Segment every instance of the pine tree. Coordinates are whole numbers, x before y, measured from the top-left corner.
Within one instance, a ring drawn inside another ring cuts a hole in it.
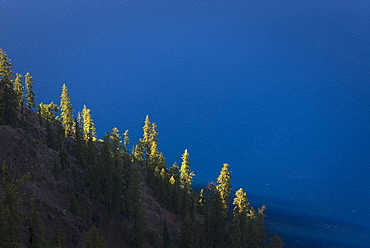
[[[39,116],[50,122],[54,122],[56,119],[56,115],[59,110],[59,107],[55,104],[52,102],[48,104],[46,104],[40,103],[38,106],[38,112]]]
[[[142,242],[143,242],[145,226],[146,225],[145,220],[145,214],[143,213],[141,199],[140,187],[139,184],[140,180],[139,173],[139,169],[136,164],[132,164],[130,168],[130,174],[128,182],[127,197],[126,196],[127,202],[126,200],[127,208],[126,206],[127,212],[127,217],[132,221],[133,225],[133,234],[131,237],[131,242],[136,246],[141,247]]]
[[[13,77],[13,73],[11,70],[12,64],[11,66],[10,60],[2,49],[0,49],[0,125],[10,125],[14,127],[16,125],[17,119],[16,108],[18,104],[18,98],[16,93],[13,88],[13,84],[12,81]]]
[[[75,194],[71,194],[70,199],[69,197],[70,208],[69,206],[69,211],[76,217],[78,214],[79,216],[79,208],[77,200],[75,196]]]
[[[170,167],[169,171],[169,175],[170,177],[169,181],[170,185],[169,189],[170,193],[170,205],[173,210],[177,213],[179,212],[180,208],[181,201],[180,198],[180,176],[178,164],[176,162]]]
[[[83,140],[83,136],[81,124],[81,118],[79,114],[78,116],[74,122],[74,136],[75,144],[74,149],[75,155],[80,164],[84,169],[85,167],[85,147],[86,143]]]
[[[227,216],[229,211],[229,204],[231,191],[231,186],[230,181],[231,177],[231,173],[229,170],[229,165],[225,163],[217,179],[218,186],[217,184],[216,188],[219,192],[222,204],[224,218],[226,219]]]
[[[88,248],[105,248],[106,246],[106,242],[104,237],[103,236],[99,236],[99,231],[95,225],[93,225],[88,232],[85,241],[85,246]]]
[[[52,237],[49,243],[49,246],[53,248],[63,248],[67,247],[66,244],[66,233],[64,229],[60,229],[56,230],[52,236]]]
[[[9,175],[9,170],[4,161],[3,163],[2,168],[2,180],[1,184],[4,191],[5,196],[4,200],[0,204],[1,213],[0,220],[0,247],[22,247],[21,240],[21,225],[23,222],[23,215],[19,208],[21,204],[22,195],[20,188],[30,176],[25,176],[20,180],[13,181],[10,174]]]
[[[139,139],[138,142],[133,151],[133,157],[138,161],[143,161],[144,157],[144,141],[141,139]]]
[[[266,216],[265,214],[266,206],[263,205],[262,207],[258,208],[258,212],[257,213],[256,218],[253,219],[254,223],[253,221],[253,240],[252,242],[256,248],[263,247],[267,246],[266,245],[265,241],[266,239],[266,235],[264,223],[264,220]]]
[[[187,149],[186,149],[182,156],[182,164],[180,170],[180,185],[182,190],[181,203],[181,210],[180,210],[183,216],[184,216],[193,211],[193,200],[191,195],[192,191],[191,190],[191,186],[194,174],[190,169],[189,156]]]
[[[14,82],[14,91],[16,92],[17,98],[18,107],[23,107],[24,103],[24,95],[23,88],[21,80],[22,75],[17,73],[16,74],[16,78]]]
[[[126,130],[124,134],[123,133],[124,138],[124,142],[123,149],[125,154],[128,154],[128,148],[129,140],[129,136],[128,134],[129,130]]]
[[[153,141],[158,142],[157,138],[158,132],[156,123],[152,123],[151,128],[150,126],[150,130],[149,143],[151,144]]]
[[[282,248],[284,245],[283,241],[281,239],[278,235],[275,234],[271,239],[269,247],[272,248]]]
[[[92,139],[91,137],[87,142],[86,149],[86,168],[85,181],[90,190],[90,197],[97,199],[99,198],[101,178],[101,170],[99,166],[99,162],[97,158],[98,150],[95,144]]]
[[[145,143],[145,145],[149,146],[150,141],[150,137],[151,125],[150,120],[148,115],[146,115],[146,116],[143,128],[143,140]]]
[[[84,140],[87,142],[90,137],[92,137],[94,141],[96,138],[96,132],[92,117],[91,116],[91,110],[86,107],[86,105],[85,104],[82,110],[83,126],[83,132]]]
[[[191,220],[189,216],[187,215],[183,220],[180,232],[180,238],[179,236],[180,241],[179,248],[190,248],[191,246],[192,233],[191,230]]]
[[[29,239],[31,247],[32,248],[39,248],[48,247],[47,242],[45,238],[45,230],[41,214],[37,209],[37,205],[34,198],[32,198],[31,201],[31,210],[28,218],[29,234]]]
[[[190,162],[188,150],[186,149],[182,156],[182,162],[180,170],[180,184],[181,188],[185,190],[187,192],[191,189],[191,185],[193,178],[195,175],[190,169],[190,165],[189,160]]]
[[[148,115],[146,115],[146,116],[143,128],[143,139],[142,139],[144,147],[144,151],[145,159],[148,166],[149,161],[149,157],[150,149],[149,150],[151,143],[151,125],[150,120]]]
[[[101,167],[100,172],[101,184],[100,182],[101,188],[101,190],[104,196],[104,202],[108,208],[109,209],[111,209],[112,192],[113,188],[113,172],[114,174],[113,165],[112,150],[111,139],[108,132],[107,131],[104,137],[104,141],[101,148],[100,159],[100,165]]]
[[[35,102],[35,95],[32,89],[33,87],[33,80],[29,73],[26,73],[25,78],[25,84],[27,92],[26,93],[26,98],[27,102],[26,105],[30,110],[32,107],[36,107]]]
[[[250,205],[248,201],[247,195],[241,187],[235,194],[236,198],[235,196],[233,203],[234,204],[233,215],[232,225],[231,238],[232,247],[236,248],[247,247],[250,245],[249,239],[250,239],[248,231],[247,214],[248,210],[250,209]]]
[[[154,170],[159,164],[159,154],[157,144],[157,142],[153,140],[151,145],[150,148],[150,154],[149,159],[150,157],[149,165],[150,169]]]
[[[122,143],[119,132],[118,128],[113,128],[111,132],[111,136],[110,137],[112,145],[113,163],[113,172],[112,177],[113,181],[112,200],[112,207],[117,213],[124,212],[124,204],[123,199],[125,190],[124,187],[124,164],[122,147]]]
[[[163,232],[163,245],[164,243],[163,247],[166,248],[168,248],[170,244],[170,236],[167,223],[167,219],[165,218],[164,217]]]
[[[72,106],[70,102],[70,99],[68,91],[66,84],[63,84],[60,104],[61,116],[61,122],[64,128],[65,132],[65,137],[69,136],[73,131],[73,125],[74,121],[73,114],[73,110]]]

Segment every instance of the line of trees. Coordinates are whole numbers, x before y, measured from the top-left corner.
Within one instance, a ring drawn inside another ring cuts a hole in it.
[[[145,215],[142,208],[140,183],[145,175],[146,182],[154,190],[164,206],[181,216],[182,224],[178,242],[172,243],[168,233],[167,220],[163,220],[163,243],[165,247],[176,246],[180,248],[197,247],[282,247],[283,243],[277,235],[273,236],[269,245],[266,244],[266,235],[264,223],[266,206],[262,206],[256,210],[252,207],[244,190],[240,189],[235,192],[235,196],[232,200],[231,172],[228,164],[224,164],[216,181],[210,183],[197,194],[192,188],[194,173],[191,169],[189,151],[185,150],[181,158],[181,166],[176,163],[167,168],[165,157],[158,149],[158,132],[156,123],[151,122],[149,116],[145,118],[142,137],[130,152],[128,148],[129,142],[128,129],[122,136],[116,127],[105,134],[103,140],[98,140],[90,109],[85,105],[75,118],[67,86],[63,84],[59,107],[54,102],[37,104],[40,124],[47,129],[46,145],[59,152],[60,163],[54,163],[53,171],[57,181],[61,172],[69,173],[75,175],[76,169],[69,164],[68,153],[64,146],[66,140],[73,140],[74,154],[84,172],[83,183],[88,190],[91,199],[104,204],[109,211],[129,221],[131,229],[130,236],[132,245],[140,247],[150,234],[146,224]],[[23,87],[20,74],[13,75],[10,60],[0,48],[0,125],[8,125],[17,127],[24,127],[23,107],[36,108],[35,95],[32,90],[33,80],[28,72],[25,76],[25,87]],[[14,247],[20,247],[18,232],[6,230],[12,228],[16,231],[21,223],[16,210],[9,202],[10,197],[6,198],[1,202],[0,223],[0,245],[14,242]],[[30,218],[32,239],[35,243],[34,247],[45,247],[46,243],[40,222],[40,214],[33,204]],[[85,243],[87,247],[105,247],[104,237],[99,236],[97,228],[93,222]],[[58,229],[50,242],[55,247],[65,246],[65,233]],[[84,215],[73,194],[70,199],[71,203],[70,212],[76,215]],[[13,204],[18,205],[21,194],[19,190],[21,180],[10,190],[14,197]],[[5,191],[13,184],[7,184],[6,169],[3,164],[3,187]],[[22,119],[18,122],[17,109],[21,110]],[[11,218],[7,211],[16,213]],[[4,233],[12,234],[4,237]],[[9,225],[13,221],[15,225]]]

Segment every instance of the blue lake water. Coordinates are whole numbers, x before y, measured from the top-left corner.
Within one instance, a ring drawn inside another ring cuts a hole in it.
[[[268,205],[266,222],[269,234],[277,233],[288,247],[370,247],[370,1],[231,1],[205,2],[175,1],[171,2],[49,1],[16,1],[2,3],[0,38],[0,48],[4,49],[13,62],[13,71],[23,74],[30,72],[34,79],[37,102],[58,102],[62,83],[68,84],[73,106],[77,112],[85,104],[90,108],[100,136],[115,126],[123,133],[128,128],[134,145],[141,135],[144,118],[148,114],[159,127],[159,148],[164,154],[169,165],[176,161],[180,162],[184,148],[189,150],[196,184],[202,185],[216,179],[223,162],[231,165],[234,191],[243,186],[253,206]]]

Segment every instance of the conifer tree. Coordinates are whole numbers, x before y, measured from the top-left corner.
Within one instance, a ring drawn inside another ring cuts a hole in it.
[[[147,165],[148,165],[149,161],[149,155],[150,151],[149,148],[151,144],[151,125],[150,120],[148,115],[146,115],[146,116],[143,128],[143,139],[142,139],[144,147],[144,152]]]
[[[87,248],[105,248],[106,246],[106,242],[104,237],[99,235],[99,231],[95,225],[93,225],[88,232],[85,240],[85,244]]]
[[[87,142],[90,137],[92,137],[94,141],[95,138],[96,140],[96,132],[92,117],[91,116],[91,110],[86,107],[86,105],[85,104],[82,110],[83,127],[83,132],[84,140]]]
[[[153,141],[157,142],[158,141],[157,138],[158,132],[156,123],[152,123],[151,127],[150,128],[150,134],[149,141],[150,145]]]
[[[26,98],[27,102],[26,105],[30,110],[32,107],[36,107],[35,102],[35,95],[32,89],[33,87],[33,80],[29,73],[26,73],[25,78],[25,84],[27,92],[26,93]]]
[[[190,169],[189,156],[187,149],[186,149],[182,156],[182,164],[180,170],[180,185],[182,190],[181,203],[181,210],[180,210],[183,216],[184,216],[192,211],[193,200],[191,196],[191,186],[194,174]]]
[[[111,132],[111,136],[110,137],[112,145],[113,163],[113,170],[112,177],[113,181],[112,200],[112,207],[117,213],[124,212],[124,206],[123,197],[125,193],[124,184],[124,174],[126,171],[124,167],[124,161],[122,147],[122,143],[118,128],[113,128]]]
[[[74,121],[73,114],[73,109],[71,104],[67,86],[65,85],[67,84],[63,84],[60,104],[61,116],[61,122],[65,130],[65,137],[69,136],[73,131],[73,125]]]
[[[146,116],[143,128],[143,140],[145,143],[145,145],[149,146],[150,141],[150,137],[151,125],[150,120],[148,115],[146,115]]]
[[[23,88],[21,80],[22,75],[17,73],[16,74],[16,78],[14,82],[14,91],[16,92],[17,98],[18,107],[23,107],[24,103],[24,95]]]
[[[191,230],[191,220],[189,216],[187,215],[183,220],[180,232],[180,238],[179,236],[180,241],[179,248],[190,248],[191,246],[192,233]]]
[[[139,139],[138,142],[133,151],[133,155],[136,160],[138,161],[142,161],[144,158],[144,141],[141,139]]]
[[[62,248],[67,247],[66,244],[66,233],[64,229],[59,229],[55,231],[49,243],[51,248]]]
[[[127,197],[126,196],[127,202],[126,200],[127,208],[127,216],[133,223],[133,233],[131,241],[134,245],[140,247],[143,241],[144,230],[145,226],[145,216],[142,209],[141,196],[139,184],[140,180],[139,175],[139,168],[134,164],[132,164],[130,170],[130,174],[128,182]]]
[[[45,238],[45,230],[41,214],[37,209],[37,205],[34,198],[32,198],[31,201],[31,210],[28,218],[29,234],[29,239],[31,247],[32,248],[44,248],[48,247],[47,242]]]
[[[206,201],[205,208],[205,238],[207,247],[221,248],[226,247],[226,242],[225,227],[226,223],[225,219],[223,215],[223,211],[224,211],[221,197],[219,191],[214,188],[211,189]]]
[[[231,247],[239,248],[240,247],[253,247],[254,243],[253,238],[253,229],[252,231],[253,226],[252,224],[253,220],[256,216],[254,209],[250,205],[248,201],[247,195],[241,187],[235,194],[236,198],[235,196],[233,203],[234,207],[233,212],[232,228],[231,233]]]
[[[112,150],[111,143],[111,139],[109,135],[109,132],[107,131],[105,136],[104,137],[104,141],[101,148],[100,159],[100,163],[101,169],[100,173],[101,177],[101,182],[100,184],[102,188],[102,192],[104,196],[104,202],[108,208],[109,209],[111,209],[112,192],[113,188],[113,172],[114,174],[113,165]]]
[[[79,215],[79,208],[77,200],[75,196],[75,194],[71,194],[70,199],[69,197],[70,208],[69,206],[69,211],[75,216]]]
[[[40,103],[38,106],[38,112],[39,116],[45,119],[50,122],[54,122],[56,119],[57,112],[59,111],[59,107],[55,104],[52,102],[48,104],[46,104]]]
[[[284,245],[283,241],[281,239],[278,235],[275,234],[271,239],[270,243],[269,248],[282,248]]]
[[[93,141],[90,137],[86,145],[86,168],[85,181],[90,190],[90,197],[95,198],[93,199],[98,199],[99,197],[101,182],[101,170],[98,159],[98,151],[97,147]]]
[[[217,179],[218,186],[217,184],[216,188],[219,192],[222,204],[224,218],[226,218],[228,214],[229,208],[230,195],[232,190],[231,189],[230,178],[231,180],[231,173],[229,170],[229,165],[225,163],[222,169]]]
[[[163,246],[164,248],[168,248],[170,244],[170,236],[167,223],[167,219],[165,218],[164,217],[163,232]]]
[[[182,162],[180,170],[180,184],[181,188],[185,190],[186,192],[190,190],[191,189],[191,185],[193,178],[195,175],[190,169],[190,165],[189,161],[190,161],[188,150],[186,149],[182,156]]]
[[[170,205],[172,209],[176,212],[179,212],[181,202],[180,199],[180,176],[178,164],[176,162],[170,167],[169,172],[169,177],[170,177],[169,181],[170,185],[169,189],[170,193]]]
[[[8,125],[15,126],[17,119],[16,109],[18,102],[17,95],[13,88],[13,84],[12,81],[13,77],[13,73],[11,70],[12,64],[11,66],[10,60],[2,49],[0,49],[0,125]]]
[[[150,160],[149,162],[149,166],[153,171],[159,164],[159,154],[157,146],[157,142],[153,140],[151,145],[150,148],[150,157],[149,155]]]
[[[21,185],[25,184],[25,181],[29,179],[29,176],[25,176],[20,180],[12,180],[9,170],[4,161],[2,167],[2,180],[1,184],[4,191],[5,196],[4,200],[0,204],[1,213],[0,220],[0,247],[22,247],[21,240],[21,225],[23,222],[23,215],[19,208],[20,208],[21,200],[23,195],[20,190]]]
[[[126,130],[124,134],[123,133],[124,138],[124,142],[123,149],[125,154],[128,154],[128,150],[129,138],[128,131],[130,130]]]
[[[256,217],[252,220],[254,221],[253,224],[253,241],[254,247],[258,248],[259,247],[265,247],[266,245],[265,241],[266,237],[265,227],[264,224],[264,220],[266,216],[265,214],[266,206],[263,205],[262,207],[258,208],[258,211]]]

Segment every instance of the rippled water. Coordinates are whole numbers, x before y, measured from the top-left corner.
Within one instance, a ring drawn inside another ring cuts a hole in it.
[[[140,136],[144,118],[147,113],[159,127],[159,149],[164,153],[168,163],[179,162],[184,149],[189,149],[197,183],[202,184],[216,179],[223,163],[229,163],[233,172],[233,190],[243,187],[249,194],[250,200],[255,207],[266,203],[268,233],[279,233],[288,247],[370,247],[370,84],[370,5],[368,1],[287,1],[154,2],[34,1],[8,1],[2,5],[0,45],[13,60],[13,71],[24,74],[29,71],[34,78],[37,101],[58,102],[61,84],[68,83],[73,106],[77,111],[85,104],[90,108],[100,135],[116,125],[122,132],[129,128],[133,144]]]

